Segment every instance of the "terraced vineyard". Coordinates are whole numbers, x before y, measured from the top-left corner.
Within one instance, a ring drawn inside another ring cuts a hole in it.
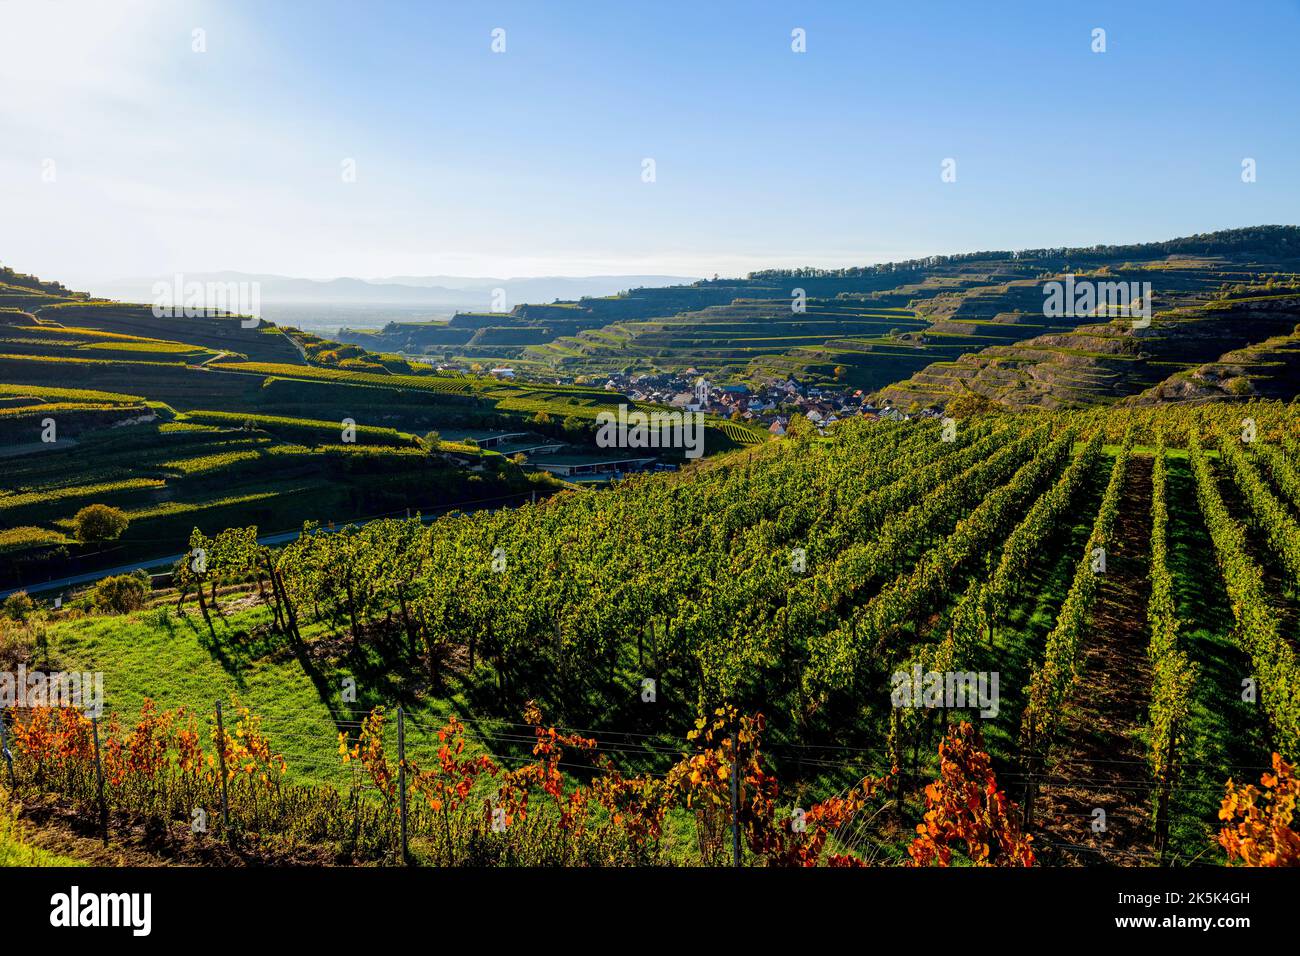
[[[507,764],[532,737],[509,731],[522,711],[545,713],[567,748],[588,749],[573,733],[602,739],[625,784],[664,796],[656,859],[687,859],[705,840],[653,775],[669,773],[698,713],[764,713],[765,768],[782,784],[777,810],[850,794],[820,838],[838,859],[881,862],[920,858],[912,827],[924,813],[937,743],[970,721],[1028,837],[1038,863],[1188,865],[1225,861],[1217,813],[1225,782],[1267,772],[1272,753],[1300,757],[1300,672],[1294,630],[1300,605],[1300,485],[1287,457],[1300,439],[1300,419],[1288,404],[1250,403],[970,417],[954,423],[841,421],[826,438],[811,432],[709,460],[681,473],[633,478],[600,495],[564,492],[538,503],[423,522],[391,520],[307,535],[282,545],[256,544],[257,529],[175,536],[176,548],[201,549],[206,563],[179,575],[156,609],[120,616],[40,611],[52,659],[68,669],[105,670],[113,710],[132,715],[148,698],[201,712],[234,692],[284,738],[287,775],[325,787],[344,785],[331,764],[334,731],[365,746],[392,746],[391,730],[348,716],[401,705],[409,727],[431,729],[458,712],[468,724],[467,755]],[[205,426],[181,425],[188,448],[161,466],[202,475],[214,454],[242,461],[267,451],[268,438],[226,433],[222,450]],[[634,840],[633,832],[586,817],[568,854],[585,839]],[[456,860],[469,850],[433,826],[427,852]],[[590,777],[581,758],[559,775],[561,793]],[[184,674],[146,660],[162,648],[189,661]],[[129,482],[110,458],[88,480]],[[197,595],[202,617],[171,607]]]
[[[1219,398],[1290,397],[1296,392],[1290,371],[1297,340],[1294,330],[1300,321],[1300,296],[1293,292],[1224,300],[1214,299],[1158,312],[1145,326],[1129,318],[1085,324],[1067,333],[1048,334],[1012,344],[998,345],[929,367],[907,379],[882,390],[881,397],[904,406],[942,404],[965,395],[1016,408],[1083,407],[1126,400],[1144,404],[1183,400],[1203,401]]]
[[[278,363],[223,361],[216,365],[216,370],[300,380],[337,382],[394,389],[411,389],[436,393],[455,394],[469,394],[474,388],[468,379],[438,377],[431,375],[383,375],[337,369]]]
[[[1300,311],[1300,229],[1267,225],[1140,245],[975,253],[841,270],[778,270],[573,302],[518,306],[507,314],[462,314],[442,323],[393,323],[378,332],[344,332],[340,338],[374,350],[516,365],[537,373],[599,376],[619,371],[660,372],[694,368],[720,380],[764,382],[789,378],[861,388],[903,409],[941,406],[959,397],[1011,408],[1078,407],[1126,399],[1150,389],[1144,400],[1202,399],[1226,392],[1230,397],[1282,397]],[[1101,308],[1048,317],[1044,305],[1044,284],[1069,276],[1104,283],[1147,283],[1154,321],[1137,329]]]
[[[388,356],[340,354],[337,343],[232,316],[181,318],[157,317],[149,307],[93,300],[52,284],[10,273],[0,287],[0,590],[173,556],[195,526],[213,533],[229,524],[257,523],[269,534],[287,535],[308,520],[342,522],[379,515],[503,502],[552,492],[563,483],[463,440],[498,433],[533,434],[524,446],[560,442],[580,461],[595,456],[595,415],[630,400],[604,388],[517,385],[483,377],[436,374],[432,367]],[[91,504],[117,508],[128,522],[125,532],[106,541],[79,539],[75,515]],[[708,451],[753,445],[767,436],[733,422],[713,421],[704,430]],[[424,442],[431,432],[457,439]]]

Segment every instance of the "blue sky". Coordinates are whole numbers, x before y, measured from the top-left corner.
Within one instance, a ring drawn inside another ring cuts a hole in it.
[[[428,274],[523,275],[624,273],[735,274],[775,265],[846,265],[961,250],[1152,240],[1238,225],[1300,221],[1300,57],[1300,3],[1264,1],[1240,8],[1220,3],[615,3],[24,2],[0,0],[0,262],[75,283],[133,275],[224,269],[312,276]],[[1257,160],[1258,182],[1240,181],[1245,157]],[[806,30],[807,53],[790,50],[794,28]],[[1090,51],[1095,27],[1106,29],[1106,53]],[[505,29],[506,52],[491,52],[491,30]],[[941,182],[941,162],[956,159],[956,182]],[[641,181],[644,158],[655,160],[656,182]],[[206,32],[206,53],[191,50],[196,27]],[[340,175],[346,159],[356,161],[355,183]]]

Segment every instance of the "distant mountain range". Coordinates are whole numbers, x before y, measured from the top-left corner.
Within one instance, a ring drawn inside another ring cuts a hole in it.
[[[264,305],[408,306],[470,311],[501,307],[493,301],[496,289],[504,289],[506,308],[522,303],[549,303],[558,299],[570,300],[610,295],[633,288],[680,285],[697,281],[692,277],[655,275],[613,275],[574,277],[562,276],[510,278],[443,276],[397,276],[370,280],[347,277],[325,280],[317,280],[277,275],[227,271],[204,273],[184,273],[184,282],[259,282],[261,299]],[[96,284],[87,289],[95,295],[125,301],[150,302],[155,281],[175,282],[174,275],[118,279]]]

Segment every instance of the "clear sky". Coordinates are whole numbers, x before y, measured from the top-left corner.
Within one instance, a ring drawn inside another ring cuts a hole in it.
[[[33,2],[0,0],[0,262],[75,284],[114,277],[225,269],[318,277],[450,274],[506,276],[615,273],[736,274],[773,265],[846,265],[963,250],[1154,240],[1232,226],[1300,222],[1300,3],[1290,2],[866,2],[424,2]],[[807,53],[791,51],[793,29],[805,29]],[[1257,182],[1241,182],[1245,157],[1257,162]],[[956,182],[941,181],[941,163],[956,159]],[[1106,53],[1091,52],[1096,27],[1106,30]],[[495,28],[505,30],[505,53],[490,49]],[[206,52],[193,52],[195,28],[205,30]],[[655,160],[655,183],[642,182],[646,158]],[[343,162],[355,161],[356,182],[344,182]]]

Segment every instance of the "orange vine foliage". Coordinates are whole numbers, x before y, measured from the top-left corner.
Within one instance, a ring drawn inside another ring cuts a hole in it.
[[[123,737],[116,715],[110,718],[103,741],[103,761],[105,777],[112,785],[119,786],[133,775],[151,778],[166,770],[169,765],[168,751],[172,736],[172,725],[176,715],[168,711],[159,711],[151,699],[144,699],[139,719],[135,727]]]
[[[40,707],[32,710],[28,720],[15,722],[12,729],[16,745],[25,753],[34,757],[42,768],[48,765],[59,766],[93,760],[92,722],[79,711],[71,708]]]
[[[359,762],[387,803],[391,803],[397,797],[397,774],[387,759],[383,742],[384,708],[380,706],[372,710],[362,723],[357,742],[349,749],[346,733],[339,733],[339,753],[345,765],[355,761]]]
[[[650,776],[627,778],[607,760],[602,763],[604,774],[593,782],[592,789],[594,798],[609,811],[615,825],[622,827],[635,847],[644,847],[658,841],[662,836],[663,824],[669,805],[669,790],[662,779]]]
[[[506,812],[505,822],[508,827],[517,819],[526,820],[530,788],[535,785],[552,798],[560,812],[560,827],[568,830],[581,814],[590,795],[587,789],[578,787],[565,796],[563,775],[558,768],[566,748],[582,751],[594,750],[598,743],[592,738],[562,734],[555,727],[544,728],[541,710],[534,701],[528,701],[523,717],[533,727],[535,742],[532,752],[537,761],[507,772],[503,776],[499,799],[500,805]]]
[[[927,809],[923,823],[917,825],[917,836],[908,850],[912,866],[952,865],[952,844],[964,844],[969,858],[976,866],[1033,866],[1035,861],[1031,836],[1021,833],[1015,804],[998,788],[989,755],[983,750],[977,732],[971,723],[963,722],[949,732],[939,747],[941,770],[939,779],[928,785],[925,791]]]
[[[195,721],[192,714],[185,714],[183,710],[178,712],[178,718],[183,714],[187,718],[186,725],[177,730],[176,737],[177,761],[179,767],[184,774],[197,775],[204,769],[204,757],[198,731],[195,726]]]
[[[802,814],[786,816],[778,810],[779,786],[776,777],[764,767],[761,744],[765,723],[764,715],[742,716],[731,704],[716,709],[711,720],[702,717],[687,738],[705,749],[681,760],[668,774],[667,787],[676,791],[687,805],[729,809],[731,797],[731,774],[733,763],[737,770],[738,821],[747,846],[769,866],[816,866],[832,832],[857,814],[884,783],[885,779],[866,779],[842,797],[834,797],[815,805]],[[856,858],[833,855],[826,861],[832,865],[855,865]]]
[[[465,746],[464,725],[453,715],[439,732],[438,769],[421,771],[410,760],[406,763],[413,772],[411,789],[423,796],[434,811],[455,812],[466,801],[477,778],[485,773],[495,776],[499,769],[487,755],[463,757]]]
[[[230,793],[256,797],[259,790],[277,793],[287,769],[284,757],[273,750],[259,718],[245,708],[238,709],[236,724],[210,752],[205,754],[194,713],[184,708],[165,710],[145,698],[138,719],[125,729],[116,715],[98,722],[99,760],[97,767],[92,720],[77,708],[33,707],[13,724],[13,741],[37,786],[85,798],[95,796],[101,769],[107,803],[127,811],[153,814],[173,812],[176,807],[210,806],[217,792],[205,790],[220,782],[218,758],[224,751],[228,782],[236,784]],[[218,734],[213,726],[212,741],[218,743]]]
[[[229,780],[241,776],[250,781],[256,780],[267,787],[273,787],[288,770],[283,755],[274,752],[267,736],[263,731],[261,718],[251,713],[250,708],[242,707],[237,710],[237,721],[233,731],[227,731],[224,736],[226,773]],[[215,726],[211,734],[214,744],[221,746]],[[215,758],[209,757],[209,764],[215,767]]]
[[[168,770],[171,765],[169,750],[177,736],[173,729],[178,719],[187,718],[184,709],[173,712],[158,709],[147,697],[143,702],[138,723],[124,735],[116,715],[100,726],[101,758],[105,779],[110,785],[120,786],[132,779],[151,779]],[[13,729],[16,743],[24,753],[35,758],[40,766],[59,767],[94,765],[94,748],[91,719],[75,708],[40,707],[32,709],[27,720],[16,722]]]
[[[1273,772],[1261,775],[1262,791],[1251,784],[1240,788],[1230,778],[1219,812],[1219,819],[1225,822],[1218,836],[1218,842],[1227,852],[1230,861],[1249,866],[1275,867],[1300,865],[1300,834],[1297,830],[1296,804],[1300,798],[1300,777],[1295,776],[1294,767],[1286,762],[1277,752],[1272,757]]]
[[[882,782],[870,780],[804,811],[782,803],[777,780],[763,762],[764,716],[743,714],[729,705],[701,718],[688,736],[691,747],[665,774],[624,775],[606,759],[587,762],[595,772],[589,785],[565,779],[566,754],[596,751],[596,739],[544,725],[541,709],[531,702],[523,714],[534,732],[530,759],[522,766],[504,773],[488,753],[470,754],[464,725],[454,716],[438,731],[437,764],[423,771],[408,759],[404,769],[389,759],[384,746],[385,712],[378,707],[366,717],[355,740],[340,734],[337,748],[344,764],[356,764],[356,780],[378,791],[386,804],[370,824],[358,800],[351,801],[351,838],[368,826],[367,852],[383,850],[389,844],[401,769],[406,771],[408,795],[419,796],[435,816],[422,822],[431,837],[439,828],[438,855],[447,865],[478,859],[495,844],[521,838],[546,847],[547,859],[609,861],[622,852],[616,835],[623,835],[637,860],[655,860],[668,812],[680,806],[695,811],[702,858],[719,863],[728,857],[733,769],[737,786],[737,823],[753,862],[782,866],[859,865],[857,858],[825,854],[833,832],[860,811]],[[102,766],[110,804],[117,809],[174,816],[189,807],[212,805],[218,798],[219,764],[224,761],[230,792],[232,825],[258,832],[264,825],[292,831],[304,806],[302,792],[285,797],[279,780],[287,773],[284,757],[273,750],[259,718],[245,708],[235,709],[233,727],[220,734],[212,726],[212,749],[204,746],[192,712],[162,710],[146,700],[138,721],[125,731],[114,718],[99,724]],[[92,721],[75,709],[37,708],[13,726],[14,739],[35,784],[92,799],[96,781]],[[501,778],[496,807],[504,812],[504,830],[492,813],[474,814],[475,791],[486,776]],[[549,811],[533,816],[538,793]],[[263,790],[281,803],[259,802]],[[513,832],[511,826],[526,819],[530,827]],[[593,804],[602,805],[609,814],[592,814]]]

